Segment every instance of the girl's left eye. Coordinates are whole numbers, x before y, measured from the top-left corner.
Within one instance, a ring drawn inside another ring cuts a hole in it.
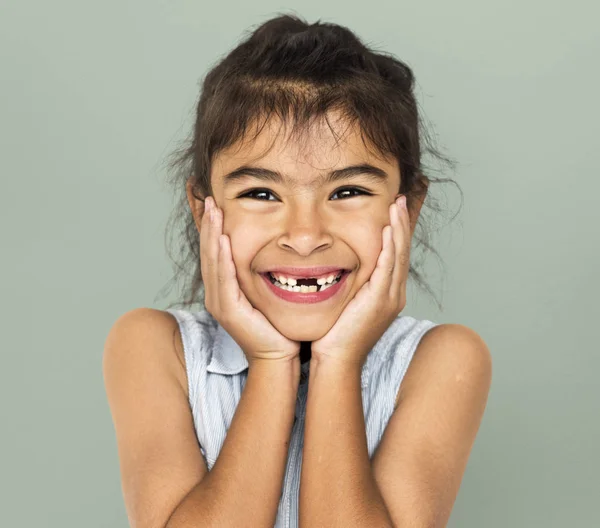
[[[365,195],[369,196],[373,194],[359,188],[353,187],[345,187],[347,188],[342,188],[335,191],[334,195],[338,194],[347,193],[359,193],[357,194],[345,194],[343,199],[355,196]],[[274,196],[272,192],[266,189],[254,189],[239,196],[239,198],[247,197],[251,198],[255,198],[261,201],[274,201],[267,199],[261,198],[257,198],[257,196],[262,195],[267,195]]]
[[[339,189],[333,194],[344,193],[355,192],[359,194],[344,195],[347,197],[366,195],[370,196],[372,193],[363,190],[359,188],[353,187],[348,187],[346,188]]]

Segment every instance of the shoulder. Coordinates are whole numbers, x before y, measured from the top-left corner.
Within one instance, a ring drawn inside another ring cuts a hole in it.
[[[433,380],[442,384],[446,383],[455,384],[467,384],[476,391],[480,392],[483,399],[487,396],[491,382],[492,370],[492,357],[490,351],[485,342],[477,332],[467,326],[452,323],[436,325],[425,333],[419,343],[401,384],[398,396],[398,402],[407,395],[413,392],[418,392],[421,388],[430,384]]]
[[[109,331],[105,343],[104,350],[103,363],[110,361],[144,361],[155,360],[161,362],[165,368],[171,371],[181,384],[184,391],[188,392],[183,345],[177,321],[175,317],[166,311],[150,308],[143,307],[133,309],[119,316]]]

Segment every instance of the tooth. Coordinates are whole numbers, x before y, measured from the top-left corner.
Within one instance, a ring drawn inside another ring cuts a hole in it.
[[[287,285],[287,281],[286,277],[282,276],[281,275],[278,279],[280,283],[285,285],[286,283]]]
[[[301,286],[300,287],[300,292],[304,293],[308,293],[308,286],[304,285],[303,285]]]
[[[331,284],[335,278],[335,275],[329,275],[326,280],[327,283]]]
[[[297,282],[297,280],[292,278],[288,278],[286,282],[287,282],[288,285],[296,286]]]
[[[322,286],[320,291],[323,291],[330,287],[330,285],[328,284],[326,284]]]
[[[312,285],[308,287],[308,292],[317,292],[318,288],[318,286],[314,285]]]
[[[292,285],[292,291],[296,292],[300,292],[301,291],[301,287],[299,286],[294,285],[293,287]]]
[[[326,283],[327,281],[327,279],[325,278],[318,278],[317,280],[317,284],[320,285],[322,285]]]

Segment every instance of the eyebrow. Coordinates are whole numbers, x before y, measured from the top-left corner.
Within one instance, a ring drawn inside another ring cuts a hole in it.
[[[367,176],[368,180],[374,183],[379,183],[386,182],[388,178],[388,174],[382,169],[364,162],[363,164],[354,165],[339,169],[334,170],[317,178],[317,182],[321,184],[327,184],[357,176]],[[245,165],[225,175],[223,180],[224,186],[235,183],[248,177],[280,184],[290,180],[279,172],[264,168]]]

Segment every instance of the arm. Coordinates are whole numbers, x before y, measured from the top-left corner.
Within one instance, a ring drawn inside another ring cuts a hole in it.
[[[307,400],[307,417],[300,496],[300,520],[303,526],[446,527],[484,411],[491,383],[491,355],[487,346],[475,332],[461,325],[438,325],[427,332],[419,344],[401,385],[400,402],[389,423],[371,464],[372,476],[365,466],[367,451],[358,372],[342,374],[339,367],[333,364],[311,367],[309,390],[315,393]]]
[[[392,522],[374,478],[368,453],[360,385],[360,368],[345,366],[340,362],[311,360],[309,387],[307,402],[300,490],[300,527],[393,527]]]
[[[294,413],[300,369],[299,362],[265,361],[253,362],[239,403],[215,466],[209,473],[198,445],[188,398],[181,337],[175,319],[166,312],[145,308],[133,310],[120,317],[109,332],[103,356],[103,374],[117,439],[123,495],[130,525],[134,528],[234,527],[251,526],[272,528],[276,518]]]
[[[403,528],[442,528],[447,525],[485,409],[492,378],[492,357],[487,345],[473,330],[459,324],[443,324],[429,330],[421,340],[400,386],[398,406],[390,419],[372,462],[375,478],[395,526]]]
[[[243,526],[272,527],[275,523],[282,486],[293,420],[299,375],[291,362],[282,363],[265,361],[254,363],[250,366],[244,390],[218,458],[213,468],[200,483],[193,488],[179,505],[169,519],[165,528],[192,528],[202,521],[202,526],[237,527]]]

